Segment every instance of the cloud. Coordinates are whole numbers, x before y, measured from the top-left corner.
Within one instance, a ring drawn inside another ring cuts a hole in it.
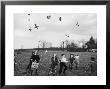
[[[88,40],[90,37],[91,36],[97,37],[97,14],[93,13],[68,13],[70,14],[62,13],[32,13],[30,17],[26,14],[21,13],[19,14],[15,14],[14,17],[14,34],[16,41],[15,45],[19,45],[16,43],[22,44],[26,47],[28,48],[28,47],[30,48],[40,40],[46,40],[52,42],[55,46],[60,42],[67,39],[65,36],[65,34],[69,34],[71,36],[68,39],[71,40],[81,40],[83,39]],[[35,29],[34,26],[34,24],[37,24],[39,27],[39,29]],[[47,19],[46,17],[47,15],[51,15],[51,19]],[[33,30],[30,32],[28,29],[31,27]],[[59,17],[62,17],[62,21],[59,21]],[[76,26],[77,21],[78,21],[79,27]],[[28,18],[31,18],[31,20],[29,23]]]
[[[22,29],[16,29],[14,32],[14,36],[16,37],[25,38],[29,37],[33,37],[33,35],[29,32]]]

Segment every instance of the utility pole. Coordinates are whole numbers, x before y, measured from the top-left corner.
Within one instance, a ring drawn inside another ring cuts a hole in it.
[[[38,52],[39,50],[39,44],[41,41],[39,39],[38,44]]]
[[[64,50],[64,40],[63,42],[63,52]]]
[[[38,52],[39,50],[39,42],[38,44]]]

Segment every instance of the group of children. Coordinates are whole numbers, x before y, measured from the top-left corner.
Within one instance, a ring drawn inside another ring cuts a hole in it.
[[[69,69],[72,70],[73,66],[74,63],[76,67],[76,70],[78,68],[79,60],[79,55],[75,54],[70,54],[70,58],[68,60],[65,55],[66,54],[61,54],[61,58],[59,58],[58,59],[57,54],[53,54],[53,56],[51,58],[51,65],[50,66],[48,75],[57,75],[56,70],[58,66],[59,65],[60,65],[59,74],[60,76],[63,72],[64,76],[67,69],[67,63],[69,63]],[[26,71],[30,70],[32,76],[32,74],[34,69],[37,75],[38,74],[37,71],[40,59],[39,55],[37,51],[34,52],[32,52],[32,57],[31,55],[30,61],[26,69]]]
[[[51,74],[56,75],[57,73],[56,74],[56,69],[59,63],[60,66],[59,73],[60,76],[63,72],[63,75],[65,75],[65,73],[68,67],[67,68],[67,64],[69,61],[69,68],[71,71],[73,67],[73,63],[75,63],[76,67],[76,70],[79,63],[79,56],[74,54],[70,54],[70,57],[68,61],[66,57],[65,54],[61,54],[61,59],[58,58],[56,54],[55,53],[51,59],[51,63],[49,75]]]

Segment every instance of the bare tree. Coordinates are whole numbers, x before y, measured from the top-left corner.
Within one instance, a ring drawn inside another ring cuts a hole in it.
[[[78,46],[75,42],[74,40],[73,40],[70,45],[71,48],[78,48]]]
[[[52,43],[50,42],[48,42],[44,40],[40,41],[40,43],[41,48],[45,49],[43,48],[48,48],[52,47]]]
[[[86,46],[86,41],[83,39],[79,41],[79,44],[83,44],[81,46],[81,48],[85,48]]]
[[[46,42],[46,48],[51,48],[52,47],[52,43],[50,42]]]
[[[60,44],[61,51],[62,50],[64,50],[65,41],[61,41]]]
[[[43,40],[39,42],[41,43],[40,44],[41,48],[44,48],[42,49],[46,48],[46,46],[47,42]]]
[[[67,40],[65,41],[66,47],[64,48],[69,48],[69,44],[71,43]]]
[[[63,45],[61,41],[59,44],[59,48],[62,49],[63,47]]]

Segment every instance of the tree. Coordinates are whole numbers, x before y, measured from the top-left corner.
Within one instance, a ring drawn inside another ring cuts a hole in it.
[[[65,41],[61,41],[60,44],[61,51],[62,50],[64,50],[65,46],[64,48],[65,44]]]
[[[65,41],[66,47],[64,47],[68,49],[70,46],[70,42],[67,40]]]
[[[86,46],[87,44],[87,49],[97,49],[97,43],[93,37],[92,35],[89,40],[88,42],[87,40]]]
[[[46,48],[46,46],[47,42],[43,40],[39,42],[41,43],[40,44],[41,48],[44,48],[42,49]]]
[[[52,47],[52,43],[50,42],[46,42],[46,48],[51,48]]]
[[[70,45],[70,48],[78,48],[78,45],[73,41],[75,40],[73,40]]]
[[[82,49],[86,48],[86,41],[83,39],[79,41],[79,44],[81,44],[81,48],[84,48]]]
[[[74,40],[69,44],[68,44],[70,52],[71,51],[76,51],[78,47],[78,46],[74,41]]]
[[[48,42],[44,40],[40,41],[40,43],[41,48],[44,48],[42,49],[47,48],[51,48],[52,47],[52,43],[50,42]]]
[[[61,41],[59,44],[59,48],[62,49],[63,47],[63,45]]]

